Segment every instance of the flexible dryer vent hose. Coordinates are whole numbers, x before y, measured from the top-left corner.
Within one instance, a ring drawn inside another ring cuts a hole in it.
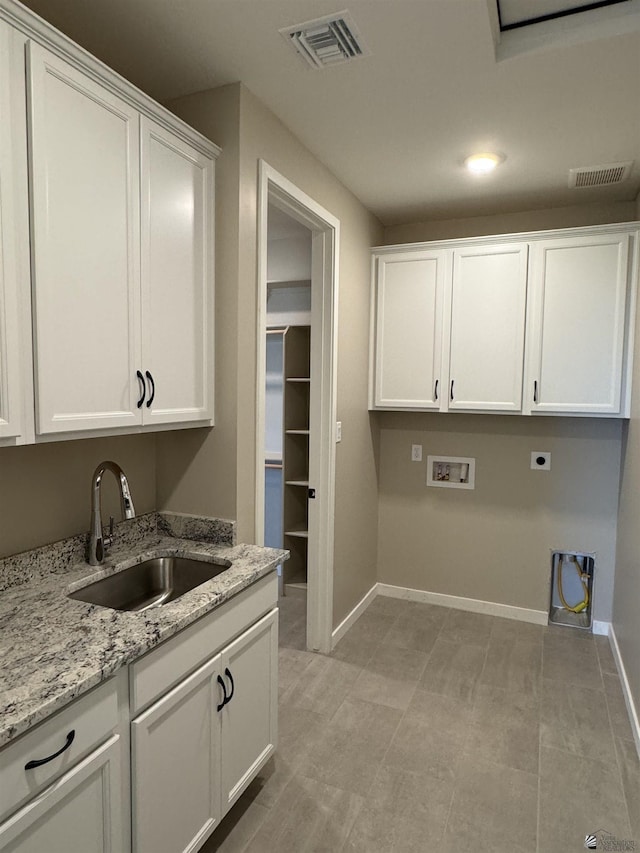
[[[574,555],[570,561],[560,560],[557,572],[557,590],[564,609],[574,613],[580,613],[587,607],[589,602],[588,582],[588,574],[583,572],[577,559]],[[563,593],[563,581],[562,583],[563,567],[565,562],[570,562],[574,566],[577,573],[584,592],[584,597],[582,601],[577,604],[572,606],[567,603]]]

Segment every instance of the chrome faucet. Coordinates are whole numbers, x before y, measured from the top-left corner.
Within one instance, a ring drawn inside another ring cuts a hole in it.
[[[135,517],[135,512],[127,479],[119,465],[112,461],[104,461],[98,465],[93,475],[91,491],[91,515],[89,545],[88,563],[94,566],[102,564],[105,554],[106,548],[112,544],[113,538],[113,516],[110,520],[110,533],[106,538],[103,534],[101,511],[101,483],[105,471],[110,470],[118,480],[123,518],[130,519]]]

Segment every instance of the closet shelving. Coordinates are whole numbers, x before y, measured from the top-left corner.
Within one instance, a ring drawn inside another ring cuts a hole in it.
[[[308,503],[309,472],[310,398],[310,326],[288,326],[284,331],[283,384],[283,470],[284,474],[283,507],[284,547],[290,550],[292,556],[283,566],[285,591],[288,584],[305,585],[307,578]]]

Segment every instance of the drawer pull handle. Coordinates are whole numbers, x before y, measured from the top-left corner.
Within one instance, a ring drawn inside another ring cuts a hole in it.
[[[434,396],[436,402],[438,399],[438,389],[439,381],[440,380],[436,379],[435,383]]]
[[[222,687],[223,695],[223,701],[217,706],[217,710],[219,713],[227,703],[230,697],[227,696],[226,687],[222,677],[218,674],[217,679],[218,684]]]
[[[533,399],[534,403],[538,403],[538,383],[536,379],[534,382],[534,390]]]
[[[151,386],[151,394],[146,404],[148,409],[152,404],[155,396],[155,383],[153,378],[148,369],[145,373],[147,379]]]
[[[233,697],[235,691],[234,682],[232,675],[229,668],[225,668],[225,674],[228,678],[230,682],[231,686],[231,691],[228,697],[227,701],[230,702]]]
[[[69,748],[73,742],[75,737],[75,730],[71,730],[67,735],[66,742],[60,750],[49,756],[43,759],[29,761],[25,766],[25,770],[33,769],[43,765],[51,761],[59,756]]]
[[[137,408],[141,408],[145,399],[146,393],[146,386],[143,375],[140,370],[136,370],[136,374],[141,384],[141,388],[142,392],[141,396],[137,402]]]
[[[452,378],[451,382],[450,391],[450,398],[452,402],[454,399],[454,381]]]

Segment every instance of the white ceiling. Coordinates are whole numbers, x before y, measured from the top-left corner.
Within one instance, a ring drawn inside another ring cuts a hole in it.
[[[488,0],[315,0],[28,0],[26,4],[155,98],[162,100],[240,80],[256,95],[386,224],[635,198],[640,188],[640,31],[630,26],[621,34],[557,47],[551,39],[540,49],[497,63],[495,56],[495,20]],[[347,7],[373,55],[321,71],[309,69],[280,36],[278,29],[341,10]],[[567,185],[569,168],[636,160],[630,180],[609,189],[569,190]],[[504,163],[491,177],[472,178],[461,165],[469,153],[491,149],[507,155]]]

